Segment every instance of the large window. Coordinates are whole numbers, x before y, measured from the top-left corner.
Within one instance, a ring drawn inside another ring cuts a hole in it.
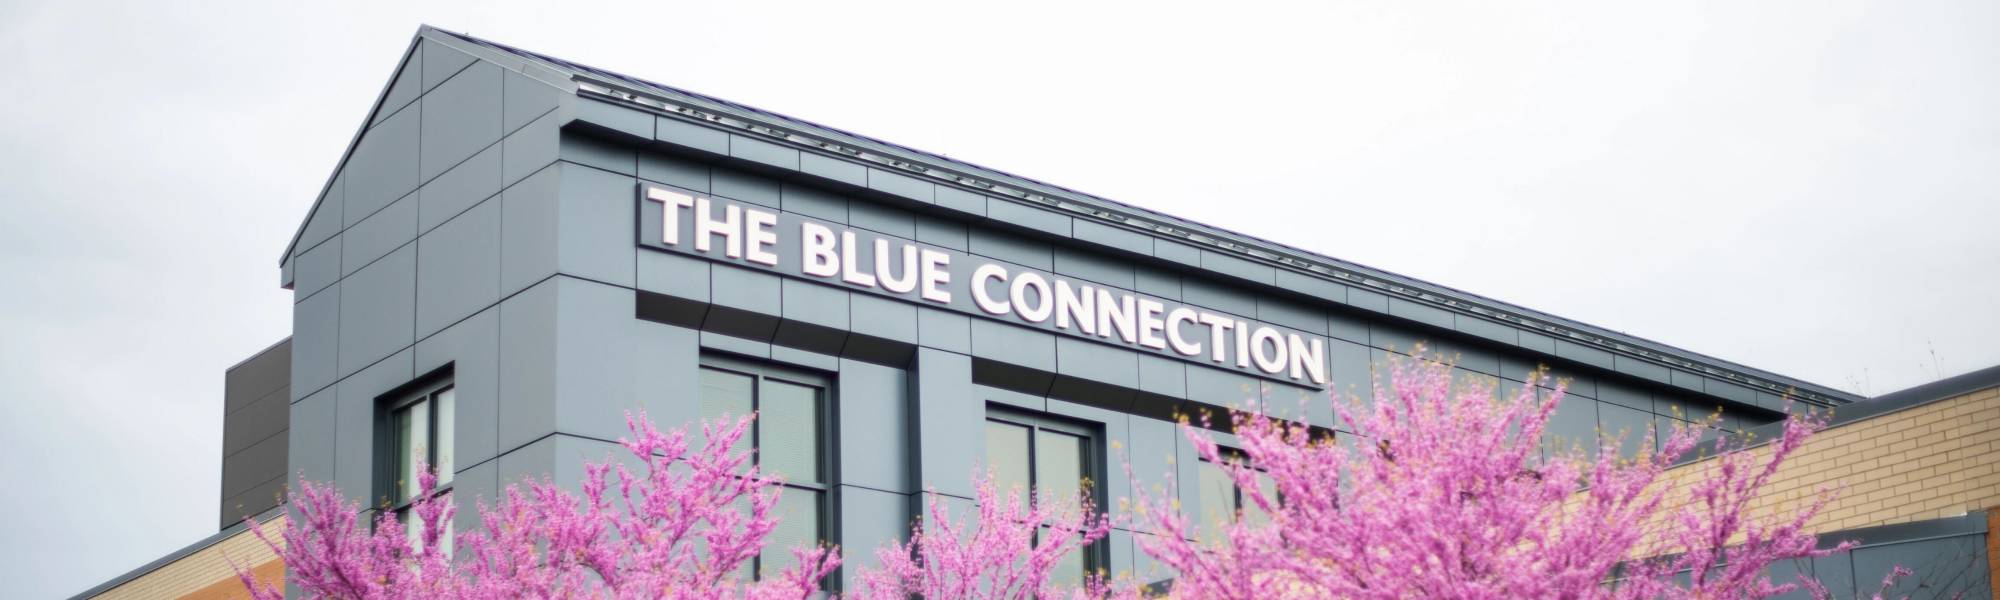
[[[770,535],[760,556],[745,568],[756,578],[776,575],[796,562],[790,550],[826,541],[829,482],[827,395],[830,383],[823,377],[736,360],[711,357],[704,359],[700,372],[700,404],[703,418],[740,417],[755,412],[759,416],[750,432],[738,442],[737,452],[755,450],[752,456],[763,473],[781,477],[785,486],[776,511],[781,521]]]
[[[419,476],[425,468],[437,472],[437,485],[433,494],[441,494],[450,487],[455,469],[453,454],[455,422],[455,391],[450,380],[431,383],[394,397],[385,407],[390,454],[383,468],[385,495],[398,519],[404,524],[406,535],[414,546],[420,539],[422,522],[409,510],[422,495]],[[452,535],[451,523],[447,522],[443,539],[448,542]]]
[[[996,486],[1002,492],[1013,490],[1018,500],[1027,503],[1074,499],[1086,493],[1101,511],[1104,505],[1100,490],[1093,485],[1103,470],[1096,428],[1040,415],[996,408],[989,411],[985,434],[986,463],[993,472]],[[1105,564],[1105,546],[1101,541],[1067,555],[1051,574],[1052,580],[1061,585],[1080,586],[1087,575]],[[1042,535],[1049,535],[1045,526]]]
[[[1269,521],[1269,517],[1231,478],[1225,465],[1202,459],[1198,465],[1198,499],[1201,515],[1199,534],[1203,540],[1212,541],[1220,539],[1227,526],[1239,520],[1254,524],[1262,524]],[[1220,453],[1225,462],[1234,465],[1247,464],[1247,457],[1240,451],[1225,446]],[[1258,480],[1260,491],[1268,498],[1278,498],[1274,480],[1267,475],[1259,475]]]

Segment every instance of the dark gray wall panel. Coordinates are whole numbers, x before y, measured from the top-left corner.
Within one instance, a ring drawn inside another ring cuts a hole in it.
[[[475,205],[499,193],[502,179],[501,160],[502,152],[500,146],[491,146],[426,183],[419,191],[419,231],[428,231]]]
[[[1185,363],[1176,360],[1142,354],[1138,357],[1139,391],[1171,398],[1186,398]]]
[[[571,105],[574,112],[574,119],[611,132],[610,137],[618,138],[622,141],[650,140],[654,134],[654,123],[655,115],[617,104],[593,100],[581,99],[573,101]]]
[[[342,276],[352,274],[392,251],[415,239],[417,228],[418,196],[411,193],[351,227],[342,234]]]
[[[969,248],[971,253],[1046,271],[1052,270],[1052,249],[1048,244],[986,229],[976,228],[969,231]]]
[[[377,113],[372,116],[371,123],[377,123],[416,100],[423,91],[422,82],[422,45],[410,50],[377,109]]]
[[[975,495],[971,475],[974,464],[983,464],[983,442],[969,442],[983,439],[984,402],[972,393],[971,359],[964,355],[921,347],[917,354],[916,393],[911,402],[915,427],[911,434],[916,440],[916,449],[911,458],[916,461],[917,488],[934,488],[941,493],[969,499]]]
[[[420,155],[420,180],[427,181],[500,140],[502,132],[502,97],[501,68],[490,63],[480,62],[469,67],[429,92],[421,99],[422,115],[422,143]]]
[[[335,381],[337,372],[340,298],[340,284],[335,284],[295,304],[293,324],[292,395],[295,401],[330,385]]]
[[[1276,270],[1275,280],[1277,286],[1321,300],[1333,303],[1346,303],[1348,287],[1337,283],[1287,270]]]
[[[1217,407],[1233,409],[1254,409],[1258,406],[1261,395],[1260,380],[1252,377],[1218,369],[1189,365],[1187,369],[1187,395],[1190,400]],[[1226,414],[1217,414],[1220,423],[1227,419]]]
[[[343,217],[344,193],[344,177],[337,172],[309,216],[299,234],[297,245],[292,249],[296,253],[311,249],[342,230],[346,224]]]
[[[672,117],[656,117],[655,132],[655,139],[720,155],[728,155],[728,134],[720,130],[694,124]]]
[[[556,431],[608,441],[630,435],[624,414],[644,412],[665,428],[689,422],[698,418],[697,385],[698,341],[695,331],[636,319],[632,290],[564,277],[556,279],[556,376],[553,397]]]
[[[474,62],[474,56],[443,46],[435,42],[427,40],[423,44],[424,49],[423,74],[423,89],[427,92],[433,90],[466,67]]]
[[[1136,277],[1133,267],[1130,263],[1105,256],[1087,253],[1065,248],[1055,248],[1053,256],[1053,272],[1071,276],[1090,281],[1126,289],[1136,289]]]
[[[839,491],[840,514],[836,515],[841,538],[839,542],[844,549],[874,549],[903,538],[909,534],[912,523],[910,496],[851,486],[840,486]],[[873,570],[881,567],[873,551],[848,550],[843,556],[841,571],[846,590],[852,591],[860,589],[859,572],[865,569]],[[952,518],[957,519],[961,516],[954,514]]]
[[[711,193],[711,167],[675,156],[655,153],[639,153],[637,159],[637,176],[641,179],[681,188],[701,193]]]
[[[290,410],[287,454],[289,466],[286,473],[288,477],[297,477],[312,481],[331,481],[334,476],[334,455],[337,437],[336,404],[336,390],[328,389],[295,402]]]
[[[1247,260],[1203,249],[1200,260],[1203,268],[1210,271],[1266,285],[1275,285],[1275,269],[1270,266],[1254,263]]]
[[[397,199],[416,189],[418,182],[417,157],[420,111],[406,108],[367,131],[356,146],[344,169],[345,182],[344,225],[351,226]]]
[[[771,208],[779,208],[782,203],[782,190],[779,183],[769,178],[725,168],[716,168],[711,170],[710,178],[713,195],[755,204]]]
[[[832,158],[809,152],[803,152],[800,157],[800,171],[809,174],[860,187],[866,187],[866,167],[850,161]]]
[[[556,88],[516,72],[506,71],[503,76],[503,132],[510,133],[524,126],[536,118],[556,108],[562,95]]]
[[[959,222],[923,216],[918,216],[916,223],[916,240],[927,244],[966,252],[969,247],[969,235],[967,226]]]
[[[908,493],[920,491],[910,483],[912,439],[908,438],[910,402],[908,390],[909,374],[903,370],[842,358],[837,381],[838,442],[839,482],[846,485],[860,486],[889,492]]]
[[[860,201],[849,203],[848,224],[855,227],[912,240],[916,234],[916,226],[915,217],[907,211],[871,202]]]
[[[227,457],[236,454],[269,437],[285,430],[289,424],[289,409],[291,404],[286,388],[279,389],[224,415],[222,435],[222,456]],[[225,479],[224,488],[230,487],[230,483]]]
[[[500,492],[503,488],[498,480],[499,460],[489,460],[476,464],[462,467],[454,476],[452,484],[452,497],[456,505],[456,510],[453,525],[457,532],[482,531],[483,524],[478,507],[482,501],[488,506],[497,506],[500,502]]]
[[[919,342],[918,306],[863,294],[850,294],[850,319],[855,333],[914,345]]]
[[[1136,267],[1135,274],[1136,291],[1165,299],[1179,301],[1183,300],[1183,289],[1180,276],[1162,270],[1143,267]]]
[[[498,422],[498,447],[502,454],[554,432],[555,418],[557,327],[556,321],[557,283],[552,278],[505,299],[500,306],[500,326]]]
[[[352,373],[413,343],[415,282],[415,247],[405,246],[352,275],[341,283],[340,308],[340,373]]]
[[[1056,339],[1054,352],[1057,374],[1089,380],[1128,389],[1139,389],[1138,354],[1108,345],[1077,339],[1064,337]],[[978,332],[975,328],[975,351],[980,350]],[[979,352],[979,356],[986,356],[986,352]]]
[[[637,161],[635,151],[632,147],[597,137],[565,133],[558,146],[558,158],[567,162],[591,167],[624,175],[637,175]]]
[[[849,200],[844,197],[810,187],[794,185],[786,185],[781,188],[780,208],[785,211],[804,215],[837,223],[847,223],[849,219]]]
[[[558,132],[560,111],[553,111],[538,118],[506,137],[502,144],[502,167],[503,185],[511,185],[541,170],[549,164],[557,160],[559,153],[559,136]]]
[[[1226,286],[1207,279],[1189,277],[1182,280],[1182,299],[1189,303],[1233,314],[1242,317],[1254,317],[1257,313],[1257,298],[1239,289]]]
[[[1008,201],[988,201],[987,206],[987,216],[993,220],[1031,229],[1060,237],[1068,237],[1072,235],[1071,218],[1061,214]],[[1042,269],[1047,270],[1047,266],[1041,266]]]
[[[1077,220],[1072,226],[1072,234],[1075,238],[1143,255],[1151,255],[1153,251],[1153,240],[1149,235],[1087,220]]]
[[[336,236],[302,254],[293,261],[295,276],[293,282],[293,288],[296,299],[303,300],[332,284],[341,277],[342,246],[341,237]]]
[[[1131,415],[1128,419],[1127,446],[1121,451],[1114,451],[1110,458],[1110,477],[1123,479],[1128,477],[1120,466],[1129,460],[1130,475],[1126,485],[1138,495],[1133,498],[1160,498],[1174,490],[1178,482],[1177,453],[1177,438],[1183,435],[1175,422]],[[1139,531],[1152,531],[1152,521],[1141,517],[1123,525]]]
[[[552,168],[541,171],[509,188],[501,194],[501,295],[506,296],[541,281],[556,272],[558,263],[557,197],[561,170]]]
[[[337,383],[334,415],[336,438],[334,461],[334,481],[347,498],[372,506],[379,498],[374,486],[378,465],[375,453],[375,426],[379,408],[380,397],[398,386],[409,383],[413,376],[413,352],[404,350]]]
[[[1049,373],[1057,372],[1056,336],[1039,331],[979,319],[971,322],[971,336],[973,356],[1021,366]]]
[[[499,301],[501,248],[501,202],[488,200],[424,235],[418,242],[416,321],[417,336],[426,336]]]
[[[453,379],[455,388],[455,432],[454,459],[461,468],[494,458],[498,450],[499,342],[499,307],[491,307],[421,341],[415,346],[414,373],[428,373],[447,364],[454,365]]]
[[[275,434],[256,441],[240,451],[224,458],[222,465],[223,497],[237,496],[263,483],[283,476],[287,470],[288,433],[281,429]]]
[[[918,312],[919,343],[924,346],[968,355],[971,351],[970,318],[963,315],[920,306]]]
[[[674,254],[639,250],[636,257],[637,269],[636,281],[638,289],[654,292],[703,303],[710,302],[710,262]]]

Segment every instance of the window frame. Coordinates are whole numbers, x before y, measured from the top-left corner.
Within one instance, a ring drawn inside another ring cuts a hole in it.
[[[427,400],[427,465],[436,468],[439,454],[438,431],[441,421],[437,397],[448,390],[454,394],[453,414],[448,417],[455,419],[457,403],[455,377],[450,364],[377,397],[374,423],[376,455],[373,486],[379,509],[392,515],[399,522],[404,522],[421,495],[403,496],[401,487],[400,469],[403,458],[398,451],[400,432],[395,419],[400,410]],[[428,497],[437,498],[451,491],[456,481],[455,476],[439,483]],[[444,540],[448,553],[453,540]]]
[[[1216,473],[1229,487],[1231,506],[1227,507],[1231,525],[1251,519],[1251,511],[1263,512],[1253,502],[1249,502],[1245,490],[1230,477],[1228,469],[1230,464],[1234,463],[1264,474],[1268,478],[1268,470],[1254,463],[1245,451],[1236,447],[1218,444],[1218,455],[1224,460],[1219,463],[1197,455],[1198,468]],[[1284,496],[1276,490],[1274,482],[1271,493],[1282,507]],[[1196,485],[1204,485],[1201,481],[1202,472],[1198,471],[1196,475]],[[1200,506],[1203,512],[1209,511],[1209,507]],[[1260,518],[1269,519],[1269,515],[1265,514]],[[1206,519],[1206,515],[1201,515],[1202,519]],[[1204,521],[1202,527],[1208,526]]]
[[[1029,454],[1027,458],[1031,507],[1040,502],[1039,494],[1034,491],[1039,489],[1039,433],[1044,430],[1082,438],[1084,455],[1080,472],[1089,482],[1088,486],[1081,486],[1099,513],[1108,511],[1106,428],[1103,424],[1024,408],[988,399],[982,423],[997,422],[1024,427],[1029,430]],[[1101,571],[1111,576],[1108,538],[1098,540],[1078,548],[1086,577]],[[1037,539],[1038,544],[1046,524],[1037,524]],[[990,462],[982,453],[982,462]]]
[[[709,369],[752,378],[751,410],[762,413],[763,383],[767,380],[819,390],[815,430],[819,438],[815,459],[820,481],[800,483],[786,479],[781,486],[816,493],[818,500],[817,539],[832,545],[840,543],[837,519],[839,513],[837,460],[836,381],[834,376],[762,360],[703,352],[697,363],[697,387],[700,370]],[[750,439],[751,463],[763,473],[762,427],[754,421],[746,436]],[[752,581],[763,580],[763,556],[762,552],[750,559]],[[821,586],[834,591],[841,579],[841,569],[836,569]],[[697,388],[696,403],[704,402]]]

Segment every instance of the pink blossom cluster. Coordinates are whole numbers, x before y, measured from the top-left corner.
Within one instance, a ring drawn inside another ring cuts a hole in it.
[[[1544,448],[1544,432],[1563,394],[1539,395],[1540,373],[1513,395],[1498,395],[1491,384],[1454,384],[1450,365],[1421,359],[1394,362],[1372,401],[1336,401],[1336,412],[1352,434],[1240,412],[1231,416],[1241,461],[1218,445],[1205,428],[1183,422],[1184,433],[1205,460],[1218,464],[1264,519],[1234,519],[1208,538],[1172,495],[1128,499],[1145,530],[1138,548],[1175,573],[1167,593],[1174,597],[1255,600],[1298,598],[1408,599],[1417,598],[1731,599],[1768,597],[1803,589],[1822,599],[1827,590],[1809,576],[1778,582],[1766,575],[1774,563],[1832,555],[1850,544],[1823,549],[1806,525],[1833,497],[1827,490],[1787,516],[1759,517],[1751,507],[1777,470],[1826,421],[1808,414],[1793,415],[1765,451],[1753,453],[1718,439],[1712,460],[1668,474],[1698,443],[1702,424],[1678,429],[1637,458],[1620,459],[1617,439],[1604,439],[1589,460],[1576,446]],[[278,542],[255,530],[282,555],[289,582],[308,596],[331,598],[803,598],[827,595],[820,587],[842,562],[835,547],[795,548],[796,566],[754,582],[745,571],[776,526],[781,481],[762,475],[746,453],[731,453],[752,417],[702,423],[700,448],[681,430],[662,433],[642,416],[627,418],[634,436],[623,445],[647,470],[640,476],[615,463],[587,464],[580,498],[547,480],[509,488],[498,506],[479,505],[482,527],[458,534],[453,556],[439,551],[453,503],[427,474],[411,514],[422,522],[420,539],[410,544],[392,515],[379,515],[372,530],[333,486],[304,482],[292,497],[294,517]],[[1030,501],[997,492],[988,476],[977,485],[976,518],[953,520],[941,495],[931,491],[927,514],[906,539],[875,550],[880,568],[859,570],[851,595],[865,599],[1134,598],[1141,594],[1130,573],[1099,573],[1078,589],[1053,586],[1050,573],[1065,556],[1107,536],[1114,523],[1085,498]],[[282,592],[238,571],[259,600],[280,598]],[[1909,571],[1899,568],[1883,579],[1884,590]]]

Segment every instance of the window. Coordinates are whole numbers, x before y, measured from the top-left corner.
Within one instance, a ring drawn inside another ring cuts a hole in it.
[[[1204,459],[1198,465],[1198,502],[1202,512],[1199,533],[1202,540],[1219,540],[1227,525],[1240,519],[1251,524],[1261,524],[1269,522],[1269,515],[1238,487],[1223,465]],[[1241,451],[1223,446],[1220,453],[1227,464],[1244,464],[1248,459]],[[1259,475],[1258,480],[1260,491],[1267,497],[1278,498],[1275,481],[1267,475]]]
[[[1016,498],[1025,503],[1071,498],[1087,493],[1101,511],[1105,503],[1093,483],[1103,471],[1095,428],[1045,416],[995,408],[989,412],[985,430],[986,463],[993,472],[995,487],[1002,492],[1013,489]],[[1087,574],[1095,571],[1105,564],[1105,544],[1101,540],[1066,556],[1050,575],[1054,583],[1073,587],[1082,585]]]
[[[433,494],[441,494],[450,487],[455,469],[453,454],[455,435],[455,390],[449,379],[441,382],[433,382],[391,397],[393,402],[387,404],[388,464],[383,467],[385,496],[398,519],[404,524],[406,535],[413,546],[420,542],[422,522],[409,511],[421,495],[420,474],[426,466],[437,473],[437,486]],[[453,533],[451,522],[446,522],[443,540],[450,540]]]
[[[830,382],[822,377],[740,361],[711,357],[704,359],[700,372],[700,400],[703,419],[712,419],[725,415],[734,418],[756,412],[758,416],[751,431],[738,442],[737,452],[754,450],[753,459],[763,473],[782,477],[785,487],[776,510],[780,520],[759,557],[746,566],[748,576],[758,578],[776,575],[796,562],[790,550],[826,541],[829,483],[827,396]]]

